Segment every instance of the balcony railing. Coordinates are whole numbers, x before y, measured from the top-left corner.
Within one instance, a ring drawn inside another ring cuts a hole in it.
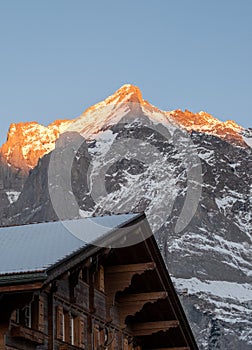
[[[44,343],[45,339],[46,336],[41,332],[30,328],[28,328],[18,324],[12,324],[10,333],[11,337],[16,338],[22,338],[33,342],[40,345]]]

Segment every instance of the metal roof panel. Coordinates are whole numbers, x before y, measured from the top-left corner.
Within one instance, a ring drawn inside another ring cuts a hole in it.
[[[100,217],[95,217],[82,219],[43,223],[18,226],[6,227],[0,228],[0,276],[14,274],[24,273],[41,272],[46,270],[75,252],[87,246],[100,237],[125,224],[138,216],[140,214],[123,214]]]

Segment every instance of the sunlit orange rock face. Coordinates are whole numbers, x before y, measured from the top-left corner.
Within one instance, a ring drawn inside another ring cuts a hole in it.
[[[57,120],[48,126],[41,125],[36,122],[31,122],[12,124],[10,126],[6,143],[0,149],[0,158],[10,165],[27,173],[37,165],[39,159],[54,149],[56,141],[61,133],[65,132],[69,128],[80,133],[85,137],[93,137],[106,128],[119,122],[123,114],[130,111],[132,115],[138,115],[139,112],[143,113],[155,122],[160,122],[169,126],[171,123],[180,128],[185,129],[189,132],[195,131],[216,136],[233,144],[247,147],[240,133],[243,129],[233,121],[222,122],[205,112],[193,113],[187,110],[163,111],[154,106],[142,98],[142,94],[139,88],[130,84],[124,85],[113,94],[104,100],[90,107],[78,118],[71,120]]]
[[[169,113],[169,114],[174,120],[180,126],[191,132],[193,131],[200,132],[212,135],[219,137],[224,140],[233,144],[241,146],[246,146],[246,145],[240,133],[242,131],[242,127],[241,127],[233,121],[229,120],[225,122],[222,122],[216,118],[209,114],[205,112],[193,113],[187,110],[183,111],[179,110],[176,110]]]
[[[40,157],[49,152],[54,148],[55,142],[59,136],[67,127],[70,121],[58,120],[46,127],[35,122],[30,122],[11,124],[7,136],[7,140],[0,149],[0,152],[7,163],[17,168],[27,172],[36,166]]]

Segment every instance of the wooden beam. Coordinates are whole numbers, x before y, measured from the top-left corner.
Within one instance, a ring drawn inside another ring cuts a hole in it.
[[[124,295],[118,298],[117,301],[124,304],[130,304],[140,302],[151,302],[156,301],[159,299],[163,299],[167,297],[169,293],[162,291],[158,292],[143,293],[135,294],[130,294]]]
[[[163,291],[161,292],[139,293],[140,294],[130,294],[119,297],[117,300],[120,304],[119,307],[120,321],[122,329],[125,325],[125,320],[127,316],[133,316],[143,308],[145,304],[150,303],[154,303],[158,301],[159,299],[163,299],[167,298],[168,294],[168,293]]]
[[[168,321],[160,321],[154,322],[138,323],[133,325],[132,327],[132,331],[135,337],[136,336],[143,336],[150,335],[156,333],[160,331],[166,331],[170,329],[171,328],[175,328],[179,326],[179,321],[177,320],[172,320]]]
[[[9,292],[24,291],[28,291],[42,288],[43,284],[44,283],[39,282],[37,283],[26,284],[18,285],[0,286],[0,292]]]
[[[133,276],[137,274],[140,275],[144,273],[146,271],[155,269],[155,263],[151,262],[150,263],[142,264],[121,265],[106,267],[105,272],[106,285],[108,286],[108,290],[106,292],[109,296],[109,294],[114,296],[118,291],[122,291],[126,288],[130,286]]]
[[[133,264],[110,266],[106,266],[105,271],[105,286],[107,286],[106,290],[107,298],[107,318],[109,319],[111,318],[110,311],[112,306],[114,305],[116,292],[123,291],[131,285],[133,277],[136,275],[140,275],[145,273],[147,271],[156,269],[156,264],[153,262],[148,262],[146,263]]]
[[[115,274],[128,272],[132,272],[136,273],[148,270],[153,270],[155,267],[155,263],[153,262],[150,262],[146,263],[132,264],[122,265],[110,266],[106,267],[106,272],[109,274]]]

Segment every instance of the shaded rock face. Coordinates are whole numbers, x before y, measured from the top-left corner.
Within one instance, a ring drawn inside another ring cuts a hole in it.
[[[59,220],[51,202],[48,183],[48,169],[51,157],[51,154],[47,154],[41,159],[40,159],[38,164],[30,173],[25,183],[22,191],[17,201],[11,205],[8,206],[2,219],[2,225],[14,225],[38,222]],[[57,173],[55,175],[57,178],[57,183],[61,188],[65,189],[65,182],[63,168],[68,167],[67,160],[73,151],[71,144],[76,140],[80,138],[82,142],[81,146],[74,156],[71,172],[72,184],[72,189],[74,194],[78,198],[78,202],[83,204],[82,200],[88,190],[87,185],[87,171],[90,161],[90,155],[88,154],[87,145],[84,139],[77,133],[66,133],[62,135],[58,141],[56,149],[53,154],[59,162],[56,167]],[[72,213],[72,215],[65,216],[63,219],[73,218],[79,216],[79,213]]]
[[[0,152],[0,218],[8,214],[8,208],[9,204],[15,201],[18,197],[21,192],[28,175],[26,172],[19,168],[14,168],[16,167],[11,166],[7,163],[5,158],[1,156]]]
[[[69,164],[71,165],[71,189],[65,196],[61,205],[71,209],[62,212],[63,218],[106,214],[127,211],[145,211],[155,234],[171,275],[191,324],[200,348],[205,350],[222,349],[250,349],[252,342],[252,257],[251,242],[252,238],[251,191],[252,165],[251,149],[234,146],[217,137],[195,132],[190,133],[190,143],[185,147],[181,147],[174,141],[185,136],[178,131],[167,129],[164,133],[162,125],[154,125],[142,113],[126,124],[126,121],[102,131],[96,139],[86,141],[77,133],[66,133],[60,137],[54,151],[44,156],[30,173],[26,181],[22,192],[16,202],[9,206],[2,217],[2,224],[18,224],[59,219],[52,204],[52,195],[58,196],[58,189],[64,191],[67,187]],[[202,179],[201,194],[195,214],[185,228],[179,231],[175,229],[183,208],[189,186],[187,166],[185,156],[188,147],[194,147],[201,162]],[[54,176],[58,180],[48,186],[48,169],[54,156]],[[101,184],[105,185],[99,190]]]

